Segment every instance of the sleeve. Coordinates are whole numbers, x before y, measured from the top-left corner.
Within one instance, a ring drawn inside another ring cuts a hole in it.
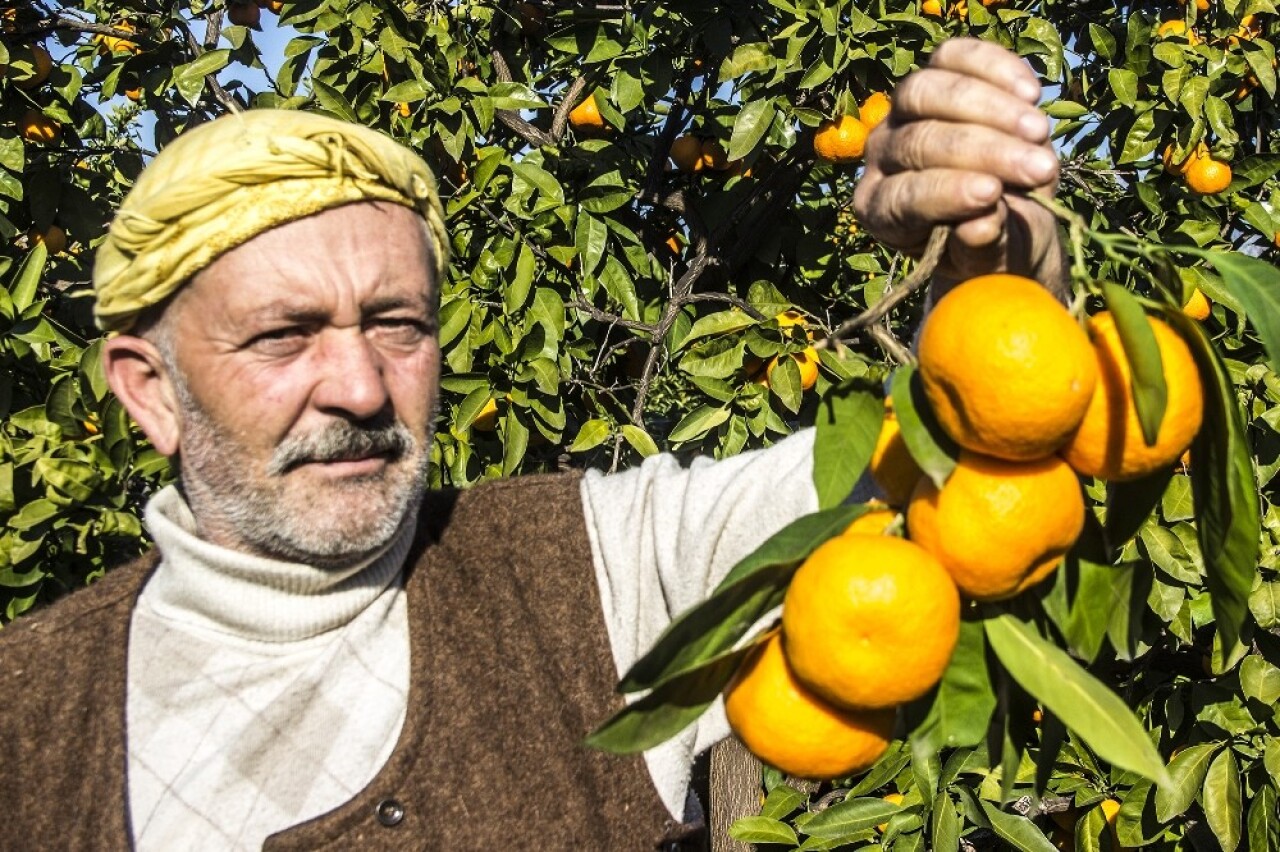
[[[581,485],[584,512],[613,655],[620,675],[654,643],[673,617],[704,599],[738,561],[790,522],[819,507],[812,479],[813,429],[801,431],[768,449],[749,452],[722,461],[700,458],[685,468],[671,455],[652,456],[637,468],[611,476],[589,471]],[[646,753],[646,761],[662,799],[674,817],[684,820],[690,769],[695,755],[730,733],[719,700],[701,719],[680,735]]]

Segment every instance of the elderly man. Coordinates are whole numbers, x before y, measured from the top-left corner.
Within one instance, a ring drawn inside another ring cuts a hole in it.
[[[691,756],[726,732],[717,715],[644,757],[623,759],[585,750],[581,737],[618,706],[611,685],[674,615],[706,594],[733,563],[789,518],[814,509],[808,433],[766,451],[684,469],[661,456],[626,474],[523,478],[456,493],[423,493],[439,375],[436,305],[448,250],[432,177],[418,157],[372,131],[312,115],[265,110],[221,119],[180,137],[149,166],[118,214],[94,271],[99,322],[111,332],[103,357],[110,385],[157,449],[177,460],[181,482],[151,499],[145,520],[158,546],[149,556],[0,634],[0,693],[19,701],[0,714],[0,754],[10,802],[0,835],[4,848],[464,848],[647,849],[690,810],[686,798]],[[858,200],[864,222],[897,245],[917,249],[935,221],[957,222],[945,269],[952,276],[1006,267],[1055,283],[1060,264],[1053,222],[1037,206],[1005,191],[1051,187],[1057,173],[1035,79],[1021,61],[988,43],[943,44],[928,67],[901,85],[889,125],[874,133]],[[27,681],[35,669],[65,677]]]

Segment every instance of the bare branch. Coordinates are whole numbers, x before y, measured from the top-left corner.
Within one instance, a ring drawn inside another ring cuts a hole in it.
[[[557,138],[522,118],[516,110],[495,110],[495,117],[505,126],[529,144],[538,147],[556,144]],[[511,83],[513,79],[508,64],[496,45],[492,51],[492,59],[497,77],[500,82]]]
[[[655,326],[641,322],[629,320],[622,317],[602,310],[588,303],[575,301],[565,303],[566,307],[570,307],[582,311],[598,321],[621,326],[630,329],[651,332],[655,331]]]
[[[568,116],[577,103],[587,85],[587,78],[578,76],[565,91],[553,115],[550,134],[556,145],[563,138],[568,120]]]

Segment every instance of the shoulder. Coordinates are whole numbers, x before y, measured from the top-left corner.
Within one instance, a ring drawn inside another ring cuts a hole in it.
[[[72,653],[84,653],[85,647],[74,641],[79,638],[88,640],[118,631],[127,631],[128,615],[138,592],[158,560],[158,555],[154,551],[110,571],[99,580],[62,598],[43,609],[18,619],[0,631],[0,679],[21,674],[20,658],[38,659],[46,669],[59,654],[53,652],[56,647],[68,648]]]

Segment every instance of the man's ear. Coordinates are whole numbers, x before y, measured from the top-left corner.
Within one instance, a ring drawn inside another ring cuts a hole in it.
[[[159,453],[170,457],[178,454],[180,429],[179,407],[173,381],[156,346],[144,338],[127,334],[121,334],[105,340],[102,352],[102,362],[108,384]]]

